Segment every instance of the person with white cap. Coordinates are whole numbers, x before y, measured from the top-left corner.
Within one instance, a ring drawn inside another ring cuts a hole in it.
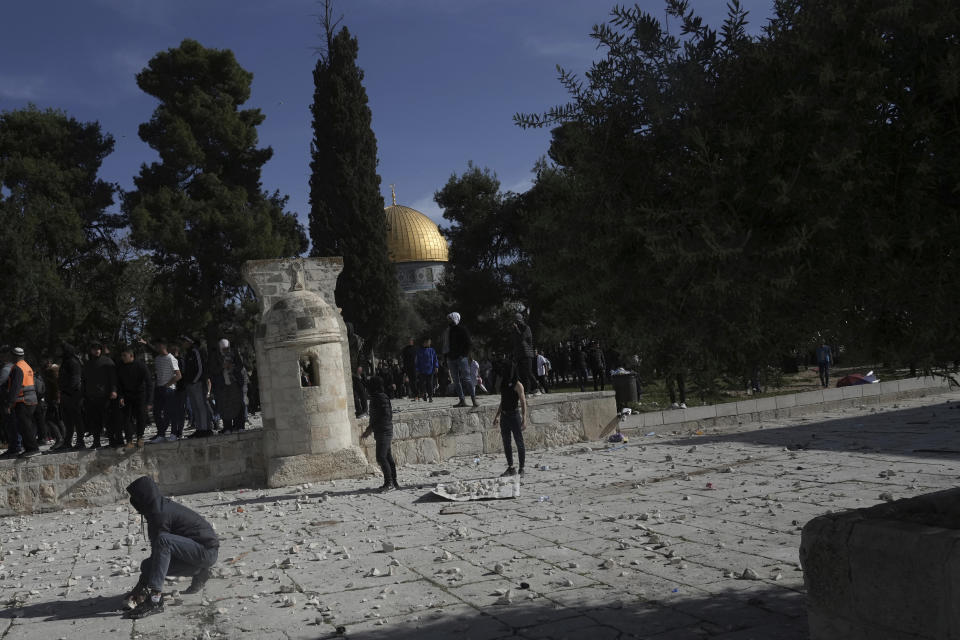
[[[449,322],[445,344],[448,368],[460,401],[454,407],[466,407],[464,387],[468,390],[474,407],[479,406],[476,397],[475,388],[470,374],[469,357],[472,344],[470,336],[466,329],[461,323],[461,317],[459,313],[453,312],[447,316]]]
[[[238,432],[244,428],[244,418],[243,387],[246,382],[246,374],[243,360],[241,355],[228,339],[224,338],[219,341],[217,350],[212,354],[208,363],[208,368],[215,404],[223,424],[223,433]]]
[[[24,450],[18,457],[27,458],[32,457],[40,454],[33,418],[33,414],[38,403],[33,370],[24,359],[24,350],[20,347],[16,347],[12,350],[13,358],[13,363],[7,385],[7,392],[6,413],[13,418],[16,434],[20,437]],[[15,451],[16,442],[11,442],[11,447],[0,457],[7,458],[18,455]]]

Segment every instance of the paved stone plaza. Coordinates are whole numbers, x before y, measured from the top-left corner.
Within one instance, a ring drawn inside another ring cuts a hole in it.
[[[369,492],[379,479],[345,480],[292,488],[195,494],[181,500],[211,519],[222,538],[219,571],[201,595],[168,597],[166,613],[134,622],[119,617],[120,594],[134,585],[139,561],[147,555],[139,518],[127,504],[0,519],[2,613],[1,640],[119,638],[326,638],[519,638],[796,639],[806,638],[803,577],[797,562],[801,528],[809,519],[824,512],[875,505],[883,492],[901,498],[956,486],[960,466],[960,394],[944,393],[875,408],[849,409],[778,421],[740,425],[734,433],[694,435],[631,431],[627,446],[589,443],[529,454],[521,499],[460,503],[432,501],[426,494],[439,480],[488,478],[504,470],[503,458],[491,455],[399,469],[404,490],[381,495]],[[188,583],[170,583],[171,593]]]

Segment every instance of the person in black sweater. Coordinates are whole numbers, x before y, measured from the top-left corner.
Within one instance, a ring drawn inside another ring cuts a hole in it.
[[[102,346],[99,342],[90,345],[88,362],[84,365],[82,385],[87,432],[93,436],[93,448],[102,447],[101,436],[106,425],[107,415],[110,402],[118,397],[116,381],[116,369],[114,361],[102,352]],[[82,448],[82,437],[77,448]]]
[[[124,596],[124,600],[131,600],[137,603],[135,608],[124,615],[128,618],[137,619],[163,611],[162,590],[166,576],[192,576],[191,585],[182,593],[190,594],[200,592],[210,576],[210,569],[218,560],[219,538],[208,521],[192,510],[163,496],[154,480],[148,476],[142,476],[125,488],[130,495],[130,503],[147,522],[147,533],[151,547],[151,555],[141,563],[141,573],[137,584],[132,591]]]
[[[82,371],[83,365],[76,347],[69,343],[61,342],[62,359],[59,374],[59,385],[61,409],[61,413],[64,424],[63,444],[58,448],[67,449],[74,447],[74,435],[76,435],[76,448],[84,448],[84,429],[81,410],[82,402]]]
[[[132,347],[126,347],[121,352],[121,362],[117,368],[119,401],[122,413],[122,421],[127,450],[135,446],[143,447],[148,408],[152,403],[153,382],[147,366],[142,360],[136,359]]]
[[[397,481],[396,466],[391,449],[393,433],[392,412],[392,406],[389,398],[385,393],[383,380],[378,376],[373,376],[368,382],[368,387],[370,391],[369,408],[369,427],[360,435],[361,439],[365,439],[372,433],[375,439],[376,447],[376,459],[383,472],[384,484],[378,489],[381,493],[400,488]]]

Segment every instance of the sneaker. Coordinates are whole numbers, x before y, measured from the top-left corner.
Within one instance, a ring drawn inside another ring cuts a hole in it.
[[[670,406],[671,409],[679,409],[680,407],[679,403],[673,402]]]
[[[183,591],[184,594],[192,594],[199,593],[211,576],[210,568],[205,568],[195,575],[194,575],[188,588]]]
[[[395,481],[392,484],[393,489],[396,490],[402,490],[401,486]]]
[[[377,490],[378,493],[386,493],[394,489],[391,484],[385,484],[380,487]]]
[[[453,405],[454,408],[459,408],[468,406],[464,400],[460,400],[457,404]]]
[[[164,607],[162,594],[155,594],[158,598],[155,602],[154,595],[148,597],[137,605],[135,609],[124,614],[124,617],[128,619],[140,619],[152,615],[163,612]]]
[[[679,408],[682,409],[687,409],[687,405],[684,403],[682,401],[679,405]]]
[[[9,449],[0,455],[0,459],[10,459],[18,457],[19,453],[17,450]]]
[[[501,477],[508,477],[516,475],[516,470],[513,466],[509,466],[501,475]]]
[[[517,475],[522,476],[524,475],[525,471],[523,466],[520,466],[518,470]]]
[[[129,592],[122,596],[122,601],[134,600],[134,607],[138,604],[149,597],[150,594],[146,579],[141,574],[135,587]]]
[[[178,439],[178,435],[177,437],[175,434],[170,434],[165,437],[166,442],[167,441],[171,441],[170,442],[179,440]]]

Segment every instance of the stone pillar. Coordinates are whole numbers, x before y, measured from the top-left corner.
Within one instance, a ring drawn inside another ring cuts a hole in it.
[[[362,475],[367,469],[366,459],[358,445],[350,417],[353,407],[352,389],[346,327],[335,305],[334,294],[337,277],[342,269],[342,258],[336,257],[249,261],[244,266],[244,276],[258,297],[261,314],[255,337],[258,376],[263,414],[264,455],[266,463],[266,484],[271,487]]]

